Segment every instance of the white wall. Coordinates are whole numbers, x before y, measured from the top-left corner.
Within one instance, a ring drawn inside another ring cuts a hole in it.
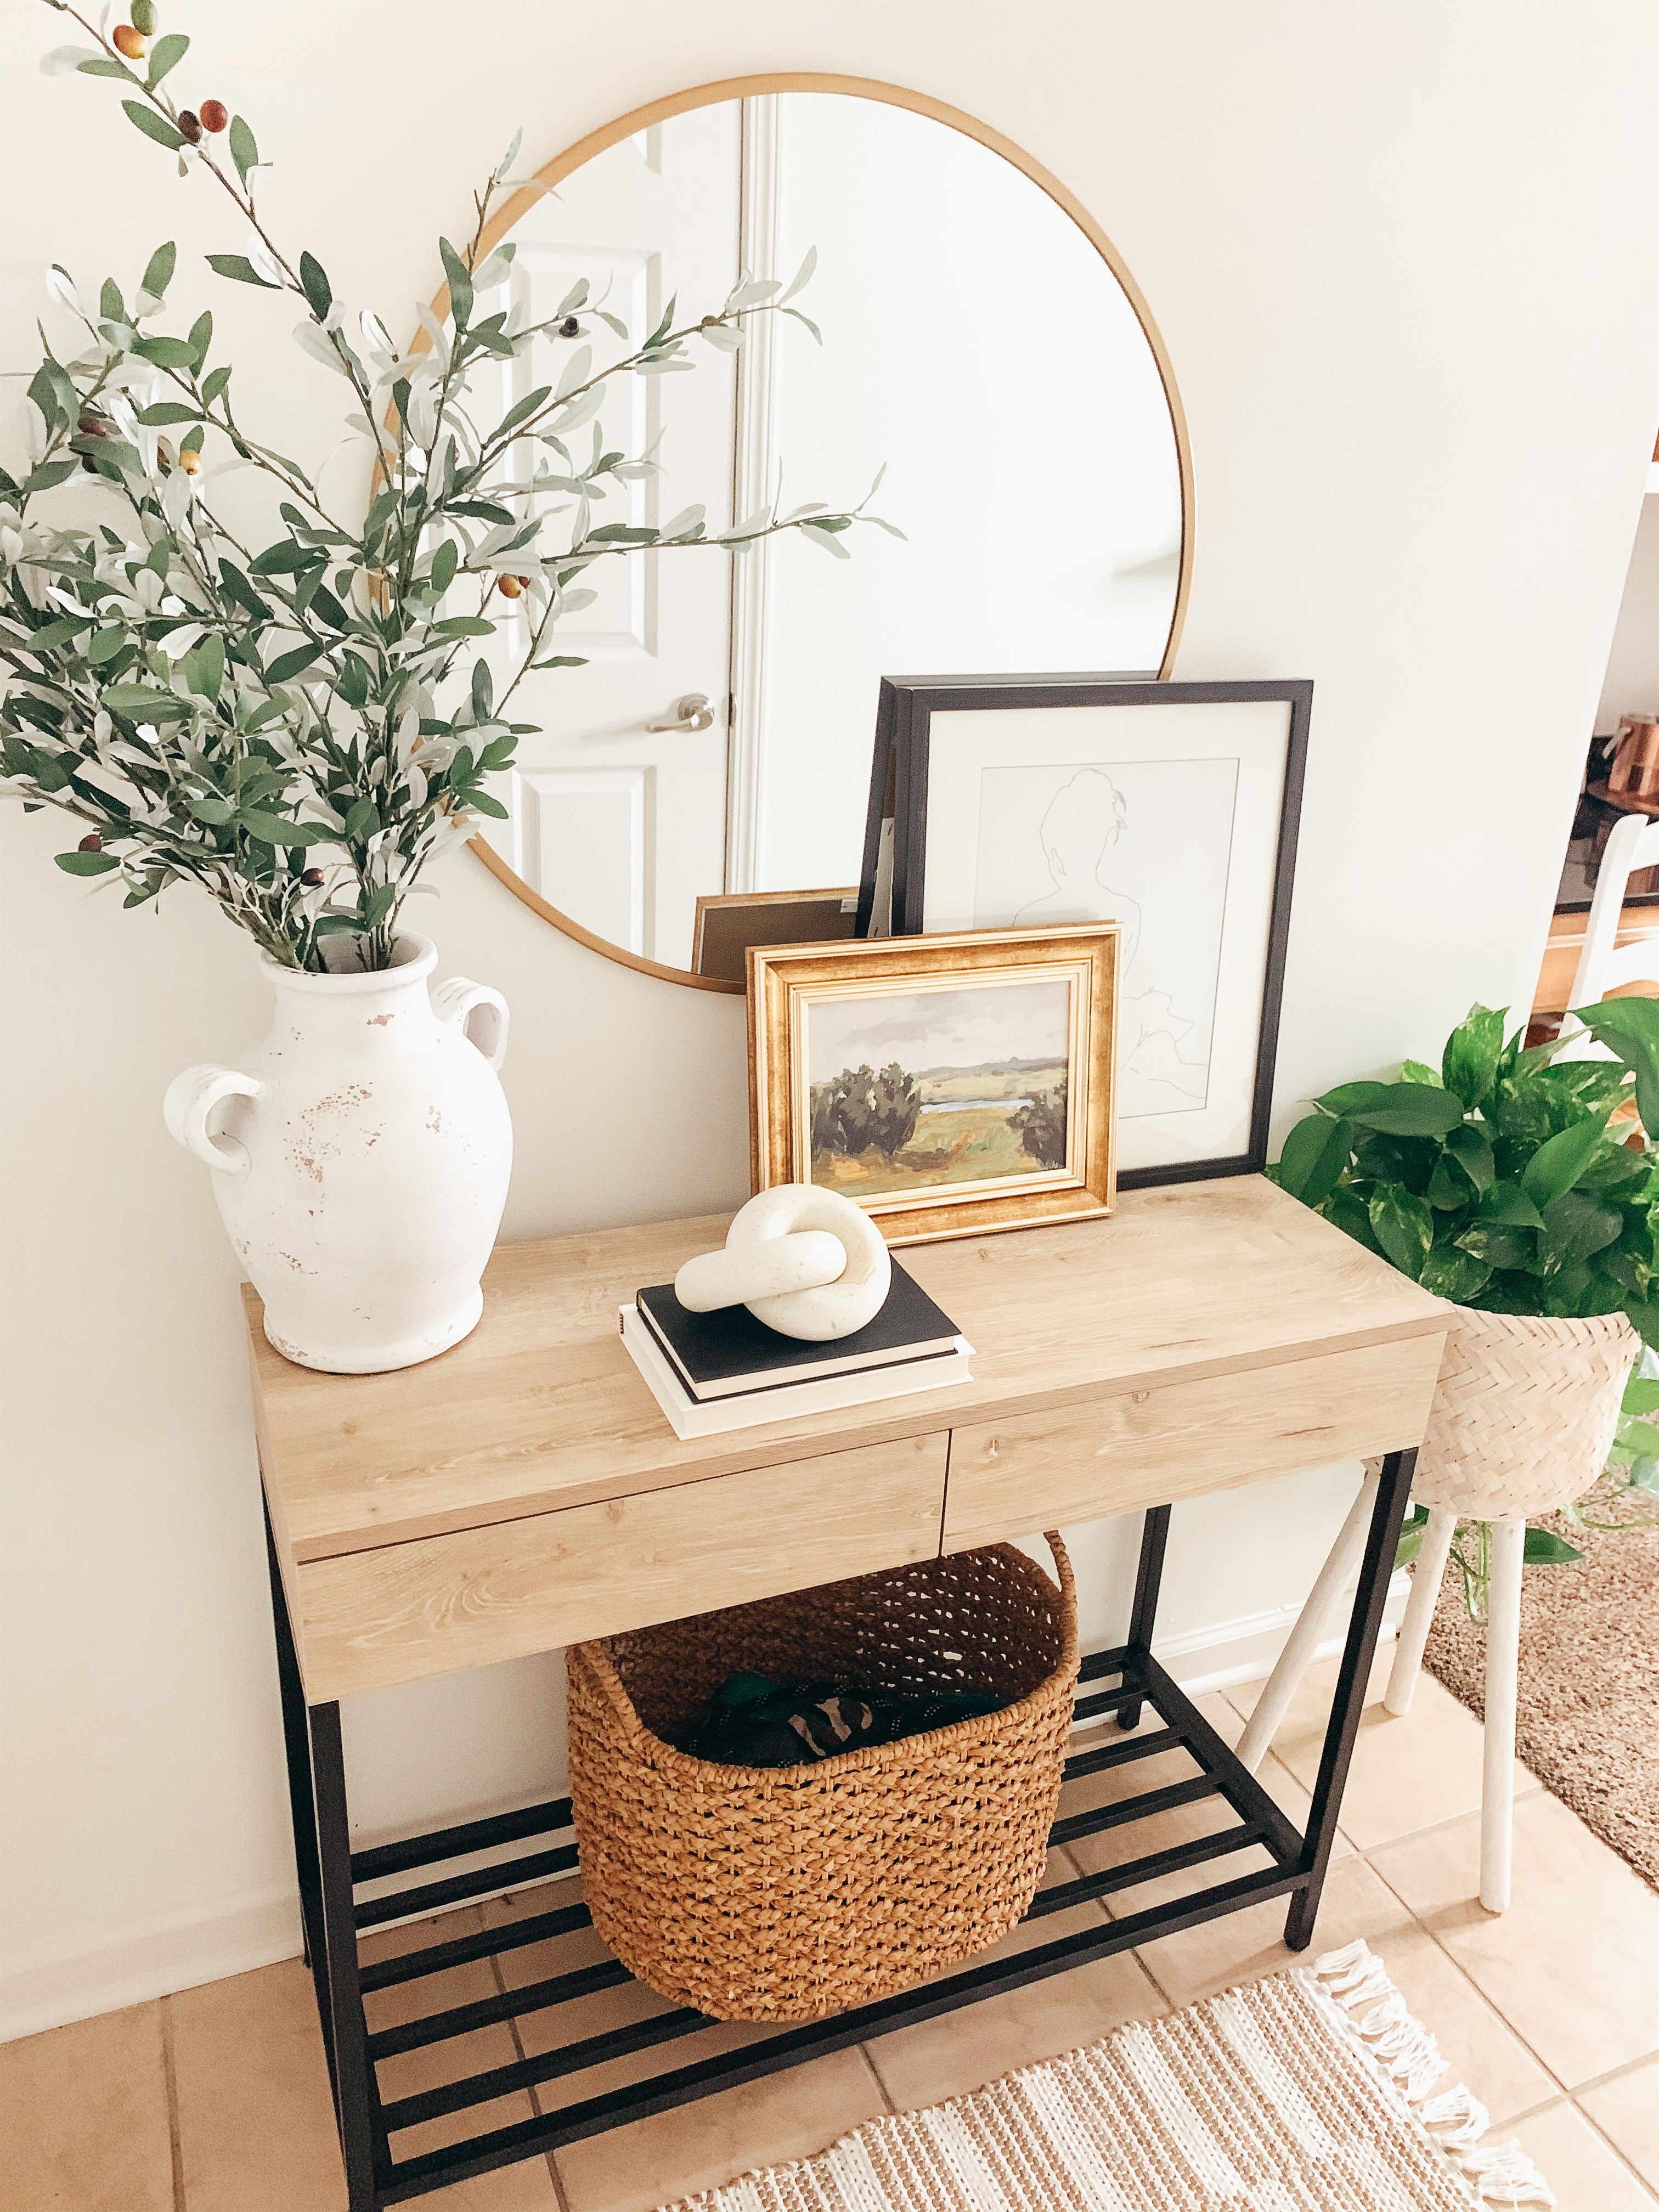
[[[1659,496],[1644,499],[1594,727],[1598,734],[1613,732],[1624,714],[1659,712]]]
[[[477,7],[461,40],[438,0],[408,0],[397,15],[293,0],[286,9],[199,10],[206,66],[191,88],[246,105],[277,167],[265,197],[285,235],[320,251],[339,291],[392,313],[433,289],[430,236],[462,222],[468,185],[521,118],[535,159],[660,90],[766,66],[847,70],[915,83],[984,116],[1051,167],[1097,212],[1136,272],[1170,342],[1192,427],[1199,498],[1196,577],[1181,676],[1312,675],[1318,689],[1280,1069],[1282,1113],[1315,1088],[1433,1045],[1473,997],[1524,1004],[1534,974],[1659,410],[1659,216],[1648,179],[1659,23],[1644,0],[1589,0],[1567,20],[1545,0],[1406,0],[1387,10],[1329,9],[1318,0],[1206,0],[1182,7],[1040,0],[1017,21],[987,0],[847,0],[835,11],[635,0],[625,15]],[[52,870],[49,830],[7,817],[3,854],[6,1534],[3,1788],[6,2016],[15,2032],[281,1954],[293,1942],[275,1707],[233,1268],[204,1175],[161,1134],[159,1094],[179,1065],[227,1054],[264,1024],[250,950],[202,910],[126,916]],[[743,1194],[741,1009],[630,975],[556,939],[463,858],[433,916],[445,963],[499,983],[516,1007],[508,1079],[520,1147],[507,1233],[690,1211]],[[0,29],[0,74],[18,86],[0,159],[0,362],[25,362],[41,264],[134,275],[161,236],[195,251],[240,244],[194,181],[177,185],[92,82],[27,76],[62,19],[14,8]],[[416,1792],[476,1802],[503,1786],[489,1730],[553,1771],[556,1668],[545,1663],[365,1704],[350,1725],[367,1822],[401,1820]],[[1340,1513],[1349,1480],[1337,1474],[1182,1511],[1167,1619],[1171,1633],[1293,1601]],[[334,419],[265,300],[189,278],[237,338],[245,411],[316,453]],[[1115,1557],[1110,1533],[1090,1544],[1088,1605],[1103,1631]],[[598,1049],[611,1075],[603,1097],[573,1078]]]

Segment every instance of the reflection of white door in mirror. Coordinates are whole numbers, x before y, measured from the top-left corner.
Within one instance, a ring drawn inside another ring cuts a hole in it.
[[[596,562],[580,580],[598,598],[559,623],[552,650],[586,657],[586,665],[530,674],[514,696],[514,718],[540,725],[540,734],[520,741],[515,769],[495,787],[510,817],[486,827],[495,848],[537,892],[599,936],[646,958],[687,960],[698,895],[720,884],[725,865],[730,556],[714,548]],[[535,322],[549,318],[580,277],[629,331],[625,344],[590,316],[582,322],[597,363],[642,344],[677,290],[684,307],[718,307],[738,278],[738,133],[736,105],[723,102],[632,134],[577,171],[515,227],[512,288]],[[605,449],[643,453],[661,436],[665,476],[612,490],[596,523],[661,524],[695,498],[708,503],[710,532],[727,526],[732,487],[734,378],[730,357],[701,347],[695,375],[614,380],[596,424],[574,433],[582,461],[597,431]],[[505,408],[545,375],[540,357],[515,363]],[[676,715],[681,699],[700,693],[713,704],[712,722]]]
[[[554,164],[558,189],[515,226],[515,279],[540,317],[585,275],[637,334],[677,291],[682,313],[717,307],[739,271],[788,280],[813,246],[817,270],[796,304],[823,330],[823,347],[787,316],[755,318],[736,362],[699,345],[696,374],[617,383],[614,445],[638,452],[658,434],[646,410],[663,402],[662,478],[635,489],[629,521],[659,521],[706,500],[710,530],[779,500],[781,513],[811,497],[851,507],[885,464],[874,508],[906,535],[859,529],[843,561],[791,534],[736,558],[714,548],[643,556],[602,582],[599,601],[559,625],[553,649],[588,655],[588,665],[531,678],[515,702],[544,734],[521,741],[518,768],[496,787],[512,817],[485,831],[495,851],[542,901],[611,947],[677,969],[689,966],[697,896],[847,884],[859,873],[878,678],[884,673],[1168,670],[1191,546],[1178,402],[1151,319],[1089,219],[1026,159],[905,100],[751,80],[690,106],[670,102],[580,165]],[[647,733],[696,692],[720,709],[709,731]]]

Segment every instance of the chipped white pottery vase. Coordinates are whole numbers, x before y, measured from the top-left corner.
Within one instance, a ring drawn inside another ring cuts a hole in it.
[[[304,1366],[346,1374],[392,1370],[432,1358],[467,1335],[482,1313],[480,1281],[505,1206],[512,1157],[511,1120],[497,1073],[507,1044],[507,1007],[498,992],[457,977],[428,991],[437,954],[426,939],[404,935],[389,970],[322,975],[298,973],[261,957],[276,1001],[268,1033],[229,1066],[192,1066],[170,1085],[163,1108],[169,1133],[210,1168],[225,1228],[264,1305],[264,1332],[277,1352]]]

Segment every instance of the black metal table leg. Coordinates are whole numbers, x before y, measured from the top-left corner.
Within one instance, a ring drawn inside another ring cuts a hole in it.
[[[1144,1515],[1140,1553],[1127,1642],[1132,1646],[1150,1652],[1160,1590],[1171,1510],[1169,1505],[1147,1509]],[[1139,1727],[1143,1704],[1138,1699],[1123,1706],[1117,1716],[1120,1727],[1128,1733]]]
[[[270,1586],[285,1753],[306,1964],[313,1969],[320,2013],[326,2021],[327,1983],[322,1970],[321,1895],[307,1705],[274,1535],[267,1508],[264,1519]]]
[[[329,2035],[349,2212],[374,2212],[377,2186],[375,2156],[377,2089],[368,2058],[367,2027],[362,2002],[338,1704],[330,1703],[309,1707],[311,1760],[316,1801],[324,1943],[329,1996]]]
[[[1310,1945],[1338,1824],[1338,1816],[1359,1724],[1417,1455],[1414,1449],[1388,1455],[1384,1459],[1337,1685],[1310,1808],[1298,1871],[1308,1876],[1307,1884],[1292,1897],[1284,1938],[1288,1948],[1299,1950]]]
[[[374,2152],[377,2091],[368,2056],[368,2035],[362,1996],[338,1703],[308,1707],[269,1510],[265,1528],[286,1759],[306,1960],[311,1969],[348,2184],[349,2212],[372,2212],[377,2185]]]

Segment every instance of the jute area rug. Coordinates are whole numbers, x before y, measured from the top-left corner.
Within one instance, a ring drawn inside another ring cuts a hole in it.
[[[1586,1552],[1583,1563],[1527,1568],[1522,1579],[1516,1750],[1525,1764],[1599,1836],[1659,1888],[1659,1528],[1597,1534],[1557,1518],[1543,1523]],[[1484,1712],[1485,1631],[1467,1619],[1459,1574],[1449,1565],[1425,1656],[1430,1669],[1477,1716]],[[1619,1504],[1594,1498],[1584,1506],[1595,1518],[1620,1519]]]
[[[1300,1970],[1206,2001],[1161,2021],[1129,2026],[1084,2051],[1012,2074],[978,2093],[922,2112],[872,2121],[817,2158],[754,2173],[674,2207],[672,2212],[1470,2212],[1470,2207],[1553,2205],[1557,2200],[1518,2148],[1485,2143],[1487,2114],[1465,2087],[1434,2092],[1444,2061],[1365,1945],[1358,1942]]]

